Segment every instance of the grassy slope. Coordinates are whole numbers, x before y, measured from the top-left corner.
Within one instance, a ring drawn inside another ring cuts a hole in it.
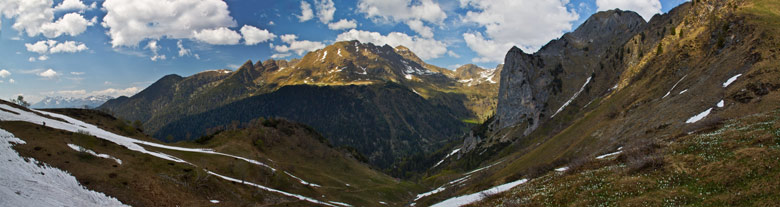
[[[27,144],[14,147],[23,156],[31,157],[72,173],[85,187],[116,197],[122,202],[135,206],[203,206],[212,205],[207,201],[214,199],[222,201],[221,205],[236,206],[261,204],[275,206],[307,206],[312,204],[237,183],[228,182],[206,174],[203,168],[221,174],[321,200],[343,202],[361,206],[377,206],[380,200],[394,205],[407,200],[412,196],[406,189],[418,189],[415,184],[399,181],[376,171],[319,141],[316,133],[301,125],[280,121],[279,126],[229,130],[218,134],[203,145],[194,143],[177,143],[181,146],[202,148],[207,147],[223,152],[259,160],[278,168],[276,172],[238,160],[221,156],[187,153],[156,149],[162,152],[183,158],[199,167],[164,160],[130,151],[112,143],[89,135],[62,131],[24,122],[0,122],[0,127],[25,140]],[[74,117],[118,134],[144,140],[154,140],[143,135],[123,121],[94,110],[60,109],[51,111]],[[102,153],[116,157],[124,162],[121,166],[111,160],[99,158],[69,149],[68,142]],[[301,184],[298,180],[284,174],[282,169],[309,182],[324,186],[319,188]],[[251,138],[262,138],[268,146],[259,148]]]
[[[663,139],[659,150],[663,161],[663,166],[656,169],[637,170],[632,163],[613,158],[593,161],[569,172],[553,172],[535,179],[508,192],[490,196],[485,200],[472,206],[565,206],[569,205],[636,206],[773,206],[780,197],[780,121],[780,109],[725,122],[711,129],[688,135]]]
[[[774,110],[780,98],[776,92],[780,75],[776,65],[778,38],[778,3],[771,1],[752,1],[758,8],[749,3],[730,7],[738,15],[732,15],[728,12],[713,14],[715,21],[705,24],[685,24],[706,16],[696,12],[683,14],[685,20],[675,27],[685,31],[685,36],[667,35],[658,41],[664,42],[666,53],[656,56],[640,70],[624,88],[595,101],[586,108],[568,113],[564,112],[556,120],[573,120],[572,124],[561,129],[553,124],[543,125],[527,138],[517,141],[486,162],[483,166],[503,160],[499,165],[480,173],[480,178],[457,190],[453,190],[450,196],[476,192],[486,188],[525,177],[534,177],[569,163],[588,162],[584,158],[613,151],[619,146],[634,140],[656,139],[662,137],[673,137],[692,129],[696,129],[700,124],[689,125],[684,123],[687,118],[712,106],[720,99],[726,100],[726,108],[716,108],[710,116],[702,122],[713,122],[721,118],[734,118],[757,112]],[[717,35],[727,36],[735,33],[741,41],[727,40],[724,49],[712,48],[716,43]],[[722,82],[738,73],[743,73],[742,77],[726,90],[720,86]],[[685,74],[689,74],[688,80],[684,81],[665,99],[660,98]],[[746,55],[760,53],[759,62],[752,63]],[[728,32],[720,31],[724,24],[729,25]],[[676,95],[684,89],[691,89],[687,94]],[[736,24],[729,22],[740,22],[743,17],[749,22]],[[453,176],[434,175],[433,178]],[[510,129],[502,132],[512,134]],[[765,94],[758,89],[767,89]],[[748,48],[752,44],[758,48]],[[423,199],[422,203],[430,202]]]

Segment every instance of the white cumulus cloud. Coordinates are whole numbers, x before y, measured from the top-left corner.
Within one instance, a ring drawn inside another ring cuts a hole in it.
[[[424,26],[423,21],[433,24],[442,25],[447,15],[441,8],[439,4],[431,0],[421,0],[414,4],[411,0],[360,0],[358,3],[358,11],[365,14],[367,18],[371,18],[375,21],[396,22],[405,22],[411,29],[424,37],[432,37],[433,33],[430,27]]]
[[[480,56],[473,61],[484,62],[502,62],[506,53],[512,46],[517,46],[528,52],[533,52],[554,38],[560,37],[563,33],[572,29],[572,22],[578,20],[578,14],[572,10],[567,10],[566,5],[569,0],[549,0],[545,1],[531,0],[460,0],[461,7],[469,10],[462,20],[467,23],[474,23],[484,28],[484,35],[480,32],[470,32],[463,35],[468,46]]]
[[[278,59],[285,58],[292,55],[291,53],[276,53],[271,56],[272,59]]]
[[[53,69],[49,69],[42,72],[35,74],[37,75],[41,77],[42,77],[46,78],[51,79],[55,78],[59,76],[59,73],[53,70]]]
[[[102,24],[107,29],[113,46],[134,46],[146,39],[160,39],[164,37],[172,39],[197,39],[209,43],[230,43],[237,44],[240,35],[235,32],[230,33],[226,27],[234,27],[238,25],[230,15],[227,3],[221,0],[135,0],[131,1],[123,0],[106,0],[102,5],[106,12]],[[221,35],[223,34],[230,35],[226,37],[215,37],[212,35]]]
[[[314,17],[314,14],[310,4],[309,3],[305,1],[301,1],[301,15],[298,15],[299,22],[304,22],[310,20]]]
[[[286,34],[279,37],[287,45],[282,45],[272,46],[273,49],[279,53],[288,53],[293,52],[298,55],[303,55],[303,53],[312,51],[323,48],[326,46],[321,42],[305,40],[297,40],[297,35],[291,34]]]
[[[89,9],[93,9],[96,8],[96,4],[94,1],[92,5],[88,6],[84,4],[81,0],[64,0],[64,1],[55,7],[54,6],[54,10],[55,12],[66,11],[77,11],[82,12]]]
[[[361,42],[370,42],[377,45],[382,45],[386,44],[394,47],[402,45],[410,49],[422,59],[426,60],[429,59],[437,58],[444,54],[448,51],[446,43],[433,39],[417,37],[413,37],[403,33],[397,32],[392,32],[386,35],[383,35],[377,32],[364,31],[352,29],[337,36],[336,41],[344,41],[357,40]]]
[[[153,56],[150,58],[152,61],[165,60],[168,58],[164,55],[160,55],[158,52],[160,48],[160,47],[158,44],[158,42],[153,40],[148,42],[146,47],[145,48],[145,49],[149,49],[151,52],[152,50]]]
[[[637,12],[641,16],[646,20],[644,21],[649,21],[652,16],[658,13],[661,13],[662,6],[659,0],[596,0],[596,4],[599,11],[603,11],[618,8],[624,10],[629,10]]]
[[[89,95],[106,95],[114,97],[125,96],[130,96],[134,95],[140,91],[140,89],[136,87],[128,87],[130,88],[120,89],[110,88],[102,90],[94,91],[90,92]]]
[[[431,28],[424,25],[423,22],[417,19],[412,19],[414,20],[408,20],[406,23],[410,28],[412,30],[419,34],[421,36],[427,38],[431,38],[434,36],[433,32]]]
[[[352,29],[357,27],[357,24],[355,20],[351,20],[341,19],[341,20],[336,22],[330,23],[328,24],[328,28],[332,30],[339,30]]]
[[[46,61],[49,57],[45,54],[68,53],[74,53],[83,51],[89,48],[83,43],[72,41],[67,41],[60,43],[54,40],[46,40],[44,41],[39,41],[35,43],[25,43],[26,50],[30,52],[34,52],[40,54],[40,55],[37,59],[41,61]],[[27,60],[30,62],[34,62],[35,58],[32,57]]]
[[[88,49],[88,48],[84,43],[80,43],[73,41],[64,41],[66,42],[56,44],[49,49],[49,52],[53,54],[56,53],[73,53],[83,51]]]
[[[277,36],[267,30],[263,29],[262,30],[250,25],[244,25],[240,30],[240,31],[243,36],[246,45],[253,45],[264,42],[274,39]]]
[[[334,16],[336,10],[334,2],[331,0],[315,0],[315,5],[317,12],[317,16],[321,23],[326,24],[333,20],[333,16]]]
[[[215,45],[233,45],[238,44],[242,37],[238,32],[229,29],[225,27],[221,27],[216,29],[205,29],[194,33],[194,39],[207,43]]]
[[[0,70],[0,78],[5,78],[10,76],[11,74],[10,72],[4,69]]]
[[[52,0],[3,0],[0,4],[0,13],[6,18],[13,20],[12,28],[20,32],[25,32],[28,36],[33,37],[39,35],[43,35],[48,38],[54,38],[63,35],[77,36],[84,32],[90,24],[81,14],[75,13],[68,13],[55,21],[53,2]]]

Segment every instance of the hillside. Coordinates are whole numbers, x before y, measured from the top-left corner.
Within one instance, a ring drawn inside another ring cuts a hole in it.
[[[322,49],[310,52],[301,59],[287,60],[248,61],[235,71],[225,70],[206,71],[187,77],[169,74],[132,97],[122,97],[105,102],[99,109],[125,119],[142,123],[144,132],[166,142],[194,139],[205,134],[206,129],[236,122],[246,122],[255,118],[277,116],[308,124],[323,132],[336,146],[350,146],[365,154],[373,165],[394,172],[394,176],[406,176],[409,167],[418,172],[428,168],[418,163],[398,164],[403,157],[424,156],[461,136],[467,127],[486,119],[495,112],[498,73],[502,69],[483,69],[475,66],[466,73],[458,73],[426,63],[405,47],[376,46],[370,43],[349,41],[335,43]],[[341,122],[332,122],[335,117]],[[340,101],[331,100],[337,97]]]
[[[259,204],[273,206],[344,206],[349,205],[378,206],[380,201],[394,205],[411,197],[405,190],[416,188],[414,184],[398,181],[386,175],[372,170],[357,160],[358,156],[348,150],[332,148],[325,138],[307,126],[278,119],[267,119],[255,120],[239,128],[223,128],[216,135],[200,138],[195,142],[179,143],[171,145],[160,144],[123,121],[98,111],[75,109],[60,109],[47,111],[32,111],[4,102],[0,106],[0,129],[7,131],[9,135],[20,139],[11,148],[26,160],[32,158],[53,168],[64,170],[76,179],[81,186],[117,199],[124,204],[135,206],[200,206],[219,205],[238,206]],[[15,194],[34,197],[41,189],[29,188]]]
[[[737,155],[714,163],[709,160],[698,162],[695,157],[668,154],[682,145],[671,140],[698,140],[722,119],[738,125],[750,125],[750,121],[741,121],[753,114],[762,114],[777,109],[779,82],[777,64],[778,27],[779,6],[773,1],[728,1],[722,0],[682,4],[668,13],[654,16],[647,24],[634,13],[614,10],[595,14],[573,32],[551,42],[534,54],[527,54],[515,48],[507,54],[503,71],[496,116],[464,137],[464,143],[451,149],[454,153],[428,175],[427,182],[446,189],[421,198],[417,204],[432,204],[440,201],[455,202],[458,195],[462,199],[474,197],[481,191],[505,184],[499,191],[521,186],[494,198],[486,206],[508,201],[522,205],[583,205],[598,203],[640,204],[646,199],[660,199],[662,195],[677,195],[685,199],[687,193],[661,187],[662,191],[642,191],[637,194],[610,194],[623,191],[620,186],[632,181],[651,182],[699,166],[743,165],[740,149],[755,147],[749,144],[729,145],[729,152]],[[636,144],[652,146],[658,142],[659,150],[631,155],[611,164],[592,158],[618,151],[635,150]],[[543,186],[551,187],[556,184],[582,186],[556,194],[538,194]],[[729,198],[696,199],[672,202],[682,205],[701,203],[725,205],[717,199],[740,203]],[[561,177],[552,169],[565,167],[594,166],[593,170],[575,171],[574,175]],[[758,184],[746,181],[745,186],[709,191],[715,193],[747,193]],[[622,173],[631,168],[638,168],[648,177],[636,177]],[[671,181],[674,185],[691,186],[710,185],[709,181],[690,183]],[[707,149],[712,144],[687,142],[687,147]],[[713,174],[695,174],[692,178],[719,179]],[[775,195],[767,194],[747,202],[763,202]],[[603,188],[587,190],[583,187],[604,184]],[[537,197],[517,199],[532,192]],[[445,183],[465,177],[455,185]],[[771,177],[777,173],[770,171],[761,171]],[[522,184],[523,179],[530,179],[530,185]],[[678,159],[689,160],[683,166]],[[744,176],[735,172],[731,176]],[[481,169],[467,174],[471,169]]]
[[[468,125],[460,121],[456,114],[446,108],[432,104],[412,91],[398,84],[387,83],[382,85],[338,86],[311,86],[307,85],[287,86],[271,93],[255,96],[223,106],[207,112],[186,117],[166,125],[155,133],[155,137],[172,137],[168,141],[191,140],[207,134],[208,129],[238,123],[245,123],[258,117],[280,117],[301,122],[311,126],[328,138],[330,142],[336,146],[351,146],[368,157],[370,163],[383,169],[391,169],[400,167],[394,165],[402,158],[418,153],[425,154],[432,152],[463,133]]]

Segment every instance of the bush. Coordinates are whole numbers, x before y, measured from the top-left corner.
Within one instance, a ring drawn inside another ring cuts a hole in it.
[[[580,172],[587,169],[587,164],[591,163],[594,157],[590,156],[582,156],[571,161],[568,166],[569,168],[566,172],[567,174],[571,174],[575,173]]]
[[[628,173],[636,173],[644,171],[659,169],[665,164],[664,158],[662,153],[657,151],[661,147],[655,139],[650,138],[648,139],[633,139],[623,147],[623,152],[616,159],[626,164],[628,168]]]

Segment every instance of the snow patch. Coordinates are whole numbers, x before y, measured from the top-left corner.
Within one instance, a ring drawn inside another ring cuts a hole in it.
[[[618,151],[614,152],[601,155],[596,157],[596,159],[602,159],[612,156],[622,153],[622,150],[618,149]]]
[[[151,151],[146,149],[142,145],[171,150],[178,151],[199,153],[225,156],[241,160],[276,171],[276,169],[259,161],[224,153],[217,152],[212,149],[190,148],[171,146],[151,142],[143,141],[119,135],[103,130],[98,127],[64,115],[31,109],[36,112],[67,121],[64,122],[43,117],[33,113],[15,108],[4,104],[0,104],[0,108],[17,113],[19,115],[0,110],[0,120],[7,121],[23,121],[35,124],[46,123],[46,126],[53,128],[76,133],[86,132],[94,136],[114,143],[118,145],[123,146],[130,150],[146,154],[167,160],[182,163],[192,164],[182,159],[163,153]]]
[[[446,207],[461,206],[465,205],[481,200],[483,197],[483,195],[490,195],[503,192],[508,190],[521,184],[526,183],[529,179],[523,179],[497,186],[492,188],[481,191],[476,193],[454,197],[433,205],[430,207]]]
[[[453,155],[461,150],[460,148],[453,150],[452,152],[448,154],[433,166],[432,168],[434,168],[442,163],[449,157]],[[417,92],[413,90],[415,89],[412,90],[416,93],[417,93]]]
[[[500,161],[495,163],[494,163],[490,165],[477,169],[471,171],[467,173],[465,173],[465,175],[469,175],[482,170],[489,168],[498,164],[504,161]]]
[[[351,207],[352,205],[340,202],[334,201],[327,201],[330,203],[342,206]]]
[[[76,178],[65,171],[55,168],[31,158],[23,158],[12,148],[13,144],[25,144],[25,142],[6,131],[0,128],[0,176],[0,206],[126,206],[116,199],[99,192],[92,191],[80,185]]]
[[[705,111],[698,114],[690,118],[685,122],[687,123],[694,123],[699,121],[704,118],[708,115],[709,115],[712,109],[713,108],[710,108],[706,110]]]
[[[662,97],[662,99],[666,97],[671,94],[671,91],[675,89],[677,85],[687,77],[687,75],[684,76],[674,84],[672,88]]]
[[[563,172],[568,170],[570,168],[566,166],[563,166],[565,167],[561,167],[554,170],[558,172]]]
[[[721,108],[725,106],[725,104],[724,100],[721,100],[721,101],[717,103],[717,107]]]
[[[339,57],[343,57],[341,54],[341,49],[339,48],[337,52],[337,54]]]
[[[738,74],[734,76],[729,79],[725,82],[724,82],[722,86],[725,88],[727,87],[739,78],[742,74]]]
[[[578,92],[577,92],[567,101],[550,117],[554,117],[560,112],[567,106],[575,99],[578,97],[585,88],[592,78],[592,76],[590,77],[588,77],[586,81],[583,85]]]
[[[218,200],[210,200],[211,203],[216,204],[220,203],[220,201]]]
[[[307,182],[302,179],[295,176],[286,171],[284,171],[284,173],[293,178],[298,180],[301,184],[309,186],[317,187],[321,187],[320,185],[312,183]]]
[[[222,179],[251,186],[264,190],[272,192],[281,194],[289,197],[293,197],[302,200],[313,203],[318,204],[329,206],[336,207],[336,206],[332,204],[307,197],[301,195],[289,193],[287,192],[271,188],[250,182],[245,181],[226,176],[222,175],[206,170],[205,170],[207,173],[218,177]]]
[[[325,60],[327,56],[328,52],[327,54],[327,51],[324,51],[324,53],[320,61],[323,62],[325,62]]]
[[[682,90],[681,93],[680,91],[678,95],[680,95],[685,93],[689,90],[687,89]]]
[[[358,67],[362,69],[363,72],[362,73],[356,72],[357,73],[363,75],[367,75],[367,72],[366,67],[358,66]]]
[[[123,162],[119,159],[109,155],[105,154],[99,154],[93,151],[74,144],[67,144],[70,148],[76,151],[83,152],[90,154],[94,156],[106,159],[111,159],[121,165],[122,163]]]
[[[411,80],[413,76],[409,74],[407,74],[404,76],[407,80]]]

